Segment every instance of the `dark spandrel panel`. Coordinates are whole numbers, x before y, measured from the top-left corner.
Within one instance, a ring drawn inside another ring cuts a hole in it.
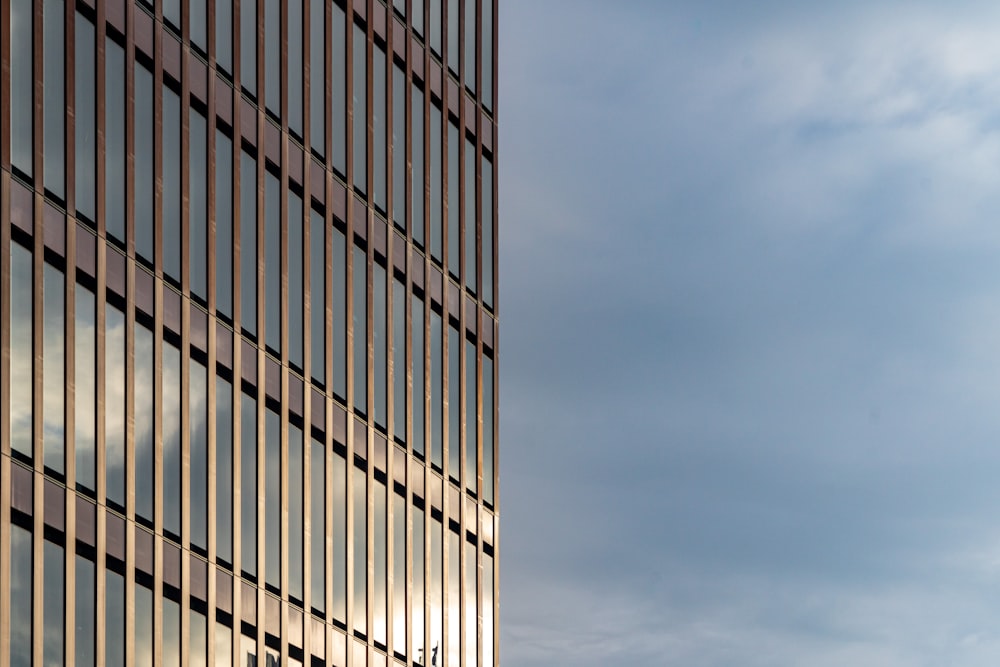
[[[96,660],[95,650],[96,646],[95,628],[96,605],[96,590],[95,563],[78,554],[75,558],[76,565],[75,578],[75,659],[74,663],[76,667],[94,667]]]
[[[443,214],[442,151],[442,113],[440,107],[435,103],[431,105],[429,137],[430,141],[430,252],[433,258],[441,262],[442,256]]]
[[[97,485],[96,480],[96,380],[97,376],[96,359],[96,298],[94,293],[78,283],[75,290],[75,378],[75,416],[75,436],[74,440],[76,473],[76,485],[96,494]]]
[[[106,513],[106,546],[108,555],[115,558],[124,563],[126,546],[126,532],[125,519],[110,513]]]
[[[305,43],[303,37],[303,3],[307,0],[288,0],[287,9],[288,20],[287,61],[288,80],[287,85],[288,111],[288,122],[290,131],[299,137],[304,136],[303,129],[303,77],[305,73],[303,66],[303,48]]]
[[[460,443],[461,421],[460,396],[461,382],[460,358],[461,340],[459,332],[454,326],[448,326],[448,357],[449,361],[448,380],[448,413],[449,417],[448,438],[448,472],[451,479],[458,480],[461,472],[460,463],[461,448]]]
[[[265,413],[265,465],[264,469],[265,483],[265,495],[264,499],[265,513],[265,581],[267,586],[276,590],[281,590],[281,511],[282,507],[281,496],[281,478],[282,474],[281,455],[282,448],[280,415],[268,409]]]
[[[264,43],[265,101],[267,110],[277,117],[281,117],[281,36],[282,32],[281,11],[281,0],[264,0]]]
[[[352,104],[353,144],[352,148],[353,156],[353,185],[364,193],[368,188],[367,173],[367,44],[365,30],[359,24],[353,24],[353,91]]]
[[[34,49],[32,20],[33,4],[32,0],[11,0],[10,5],[9,43],[10,51],[10,122],[11,160],[13,167],[30,178],[33,174],[33,83],[32,56]]]
[[[215,408],[216,448],[216,468],[215,472],[216,498],[215,518],[216,522],[216,556],[230,565],[233,561],[233,441],[233,394],[232,385],[221,377],[216,377],[216,404]]]
[[[187,505],[189,509],[190,542],[193,548],[207,551],[208,545],[208,407],[208,386],[207,372],[204,366],[191,358],[189,362],[188,404],[189,448],[189,497]]]
[[[309,17],[310,43],[309,68],[310,74],[310,141],[313,151],[323,157],[326,153],[326,116],[325,112],[326,76],[325,34],[326,18],[324,11],[326,0],[310,0]]]
[[[65,418],[66,402],[65,394],[66,380],[66,278],[60,270],[46,262],[43,275],[44,287],[44,325],[42,331],[42,398],[42,447],[45,453],[45,467],[59,475],[64,474],[66,462],[66,422]]]
[[[367,478],[364,470],[352,465],[352,499],[353,533],[351,540],[353,551],[353,563],[358,564],[368,564],[367,543]],[[368,627],[367,622],[367,567],[358,567],[354,565],[353,570],[352,588],[353,592],[353,627],[356,632],[367,634]]]
[[[282,234],[280,186],[279,179],[269,171],[265,171],[264,205],[265,211],[265,321],[266,343],[277,355],[281,356],[281,324],[282,320],[281,295],[282,268],[281,257],[281,246]]]
[[[125,507],[125,471],[126,391],[126,326],[124,314],[113,306],[107,305],[105,311],[105,403],[104,416],[105,434],[106,494],[109,502],[121,508]]]
[[[288,334],[288,349],[289,361],[297,368],[302,369],[304,365],[303,357],[304,333],[304,277],[303,273],[305,248],[303,238],[303,208],[302,199],[293,192],[288,191],[287,252],[288,303],[287,310]]]
[[[373,414],[376,425],[383,429],[387,428],[388,422],[387,393],[388,371],[387,311],[386,280],[386,269],[377,263],[373,267],[373,284],[372,307],[373,332],[372,336],[373,352],[373,381],[374,399]]]
[[[393,112],[392,117],[392,150],[393,154],[392,163],[392,218],[396,227],[405,232],[406,228],[406,136],[406,96],[407,88],[405,71],[394,62],[392,84],[393,88],[392,97]]]
[[[448,128],[448,163],[447,167],[448,175],[448,253],[447,262],[449,271],[454,277],[459,278],[460,262],[460,217],[459,196],[461,143],[458,128],[453,119],[449,119]]]
[[[325,574],[326,552],[325,504],[326,482],[326,454],[324,444],[312,438],[311,443],[309,474],[310,474],[310,544],[311,576],[310,585],[311,607],[321,615],[325,614],[326,580]]]
[[[107,667],[125,667],[125,662],[125,584],[123,576],[111,570],[105,570],[105,659]]]
[[[134,331],[134,409],[135,485],[135,507],[136,515],[150,522],[153,522],[154,474],[154,389],[155,384],[154,363],[154,345],[152,332],[140,325],[136,325]]]
[[[65,571],[64,550],[62,546],[46,540],[43,547],[43,661],[44,665],[60,665],[64,663],[64,639],[66,634],[64,605],[65,591]]]
[[[475,144],[466,136],[465,143],[465,165],[464,176],[465,180],[464,197],[464,212],[462,228],[464,237],[465,260],[464,258],[465,284],[467,288],[475,292],[477,287],[476,222],[477,224],[476,205],[476,151]]]
[[[10,596],[8,609],[19,611],[9,617],[10,624],[9,628],[10,646],[9,660],[12,667],[30,667],[32,654],[32,625],[33,609],[32,586],[33,577],[32,533],[15,524],[10,527]]]
[[[346,624],[347,531],[347,466],[344,457],[335,453],[332,458],[332,502],[330,510],[332,517],[332,546],[333,550],[331,579],[333,619]]]
[[[304,542],[303,491],[304,487],[303,446],[303,435],[301,429],[289,424],[287,449],[288,455],[287,485],[288,511],[288,563],[287,567],[288,577],[289,595],[296,600],[302,601],[304,597],[303,585],[304,560],[303,556]]]
[[[66,492],[65,488],[49,478],[45,478],[43,486],[43,497],[44,521],[45,525],[54,528],[60,532],[65,531],[65,496]]]
[[[465,450],[466,459],[465,474],[466,488],[474,492],[478,491],[477,475],[478,471],[478,405],[476,344],[466,339],[465,344]]]
[[[165,84],[163,88],[162,109],[162,233],[163,272],[179,283],[181,278],[181,125],[182,122],[180,96]]]
[[[322,214],[310,209],[310,318],[311,376],[321,384],[326,383],[326,343],[325,332],[327,308],[326,303],[326,225]]]
[[[459,0],[448,0],[447,9],[447,63],[450,70],[457,76],[459,69]]]
[[[256,96],[257,64],[256,60],[257,50],[257,0],[240,0],[240,72],[241,86],[252,96]]]
[[[94,503],[77,494],[76,499],[76,536],[79,541],[92,547],[96,547],[96,507]]]
[[[394,279],[392,299],[393,319],[392,347],[393,365],[393,431],[396,441],[406,442],[406,418],[407,412],[406,395],[407,373],[406,332],[406,312],[407,300],[405,284],[398,279]]]
[[[411,295],[411,325],[412,391],[411,399],[412,421],[412,441],[414,453],[421,458],[425,455],[425,406],[426,394],[425,357],[425,332],[424,301],[415,295]]]
[[[346,33],[346,19],[344,11],[338,3],[329,4],[331,20],[331,72],[330,76],[331,86],[331,107],[330,111],[332,131],[332,167],[342,175],[347,173],[346,137],[347,127],[347,116]]]
[[[442,342],[443,333],[441,316],[437,313],[432,311],[431,316],[430,338],[431,356],[430,380],[431,392],[431,460],[433,465],[439,468],[443,467],[443,392],[442,375],[443,371]]]
[[[154,145],[153,74],[144,66],[137,63],[134,70],[134,117],[133,121],[134,133],[134,224],[136,252],[152,264],[154,257]]]
[[[373,201],[379,210],[385,212],[387,208],[387,146],[386,141],[387,125],[386,54],[382,46],[375,44],[372,51],[372,119],[373,135],[372,139],[373,195]]]
[[[479,0],[465,0],[464,17],[464,59],[462,71],[466,86],[474,93],[476,89],[476,7]]]
[[[43,11],[43,136],[44,182],[45,188],[61,200],[65,197],[65,21],[65,6],[63,0],[42,0]]]
[[[231,319],[233,311],[233,159],[231,139],[217,129],[215,136],[215,251],[216,311]]]
[[[79,214],[91,221],[96,221],[96,175],[97,171],[96,156],[96,74],[95,29],[94,24],[78,11],[75,15],[75,90],[74,97],[75,129],[75,178],[76,208]]]
[[[12,450],[30,459],[33,454],[33,370],[32,366],[33,352],[33,288],[32,255],[31,251],[15,243],[10,244],[10,274],[10,388],[19,387],[20,391],[13,391],[9,394],[10,406],[10,436]]]
[[[244,151],[241,155],[240,174],[240,295],[242,329],[252,335],[256,333],[257,305],[257,224],[256,211],[257,193],[256,162],[253,157]]]
[[[367,380],[368,364],[367,269],[367,258],[364,250],[357,246],[353,246],[352,285],[353,296],[352,317],[352,332],[354,391],[354,408],[363,413],[368,412],[367,396],[368,384]]]
[[[218,67],[228,73],[233,73],[232,59],[233,55],[233,0],[214,0],[215,12],[215,56]]]
[[[424,171],[425,153],[424,92],[414,82],[411,87],[411,130],[412,134],[411,147],[411,177],[410,190],[411,204],[410,209],[413,241],[420,246],[424,246],[425,220],[424,214],[426,193]]]
[[[208,240],[208,139],[207,122],[204,115],[193,107],[189,107],[188,175],[189,183],[188,235],[189,251],[189,287],[193,294],[207,301],[208,271],[207,258]]]
[[[123,48],[108,36],[105,40],[105,123],[104,131],[105,143],[104,155],[105,165],[105,224],[107,234],[121,242],[125,242],[126,228],[125,184],[126,167],[125,158],[126,136],[125,107],[126,103],[125,82],[125,53]]]
[[[242,394],[241,413],[241,495],[241,570],[252,577],[256,577],[257,569],[257,428],[256,401],[246,394]]]

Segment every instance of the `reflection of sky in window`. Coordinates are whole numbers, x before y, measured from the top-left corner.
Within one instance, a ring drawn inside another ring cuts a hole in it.
[[[134,396],[135,403],[134,432],[136,467],[135,474],[136,512],[149,519],[153,519],[154,457],[153,431],[154,397],[154,345],[152,332],[141,326],[136,326],[134,339],[135,343]]]
[[[10,312],[10,424],[12,445],[15,450],[30,455],[32,451],[32,330],[32,257],[30,251],[16,244],[11,243]]]
[[[123,505],[125,501],[125,438],[126,416],[125,405],[127,384],[126,379],[125,354],[126,337],[124,313],[111,306],[107,306],[105,313],[105,393],[104,410],[105,432],[105,459],[107,471],[107,493],[109,498]]]
[[[95,450],[96,428],[96,335],[95,310],[96,306],[94,293],[77,284],[75,295],[75,360],[75,392],[74,396],[75,408],[75,433],[74,446],[76,458],[76,480],[92,490],[96,490],[95,469],[96,454]]]
[[[64,273],[46,262],[44,266],[43,347],[43,442],[45,465],[59,472],[64,471],[65,417],[64,393],[65,389],[65,296]]]

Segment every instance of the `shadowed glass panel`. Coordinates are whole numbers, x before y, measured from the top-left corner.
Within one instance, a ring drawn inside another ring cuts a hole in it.
[[[355,187],[364,193],[368,190],[367,174],[367,45],[365,29],[357,24],[353,25],[353,85],[352,107],[353,111],[353,182]]]
[[[347,115],[346,34],[346,20],[344,10],[338,3],[330,3],[331,29],[331,45],[332,59],[330,81],[332,98],[330,111],[332,130],[332,166],[342,176],[347,173],[346,137],[347,127]]]
[[[395,438],[401,442],[406,442],[406,419],[407,415],[406,402],[407,368],[406,335],[406,311],[407,301],[405,284],[394,276],[393,283],[392,306],[393,310],[392,343],[391,349],[393,370],[393,430]]]
[[[105,179],[105,199],[104,203],[105,226],[107,234],[122,242],[126,241],[126,189],[123,185],[126,177],[126,137],[127,125],[125,121],[126,96],[125,85],[126,78],[125,61],[125,50],[109,36],[105,38],[104,157]]]
[[[205,117],[194,107],[189,107],[189,148],[188,152],[189,198],[188,234],[189,250],[189,284],[191,293],[207,301],[207,278],[208,218],[207,214],[208,160],[207,147],[208,143],[207,124]]]
[[[494,395],[493,360],[484,354],[483,359],[483,405],[482,409],[483,429],[483,499],[492,506],[494,500]]]
[[[373,200],[377,208],[383,212],[387,210],[387,147],[386,143],[387,127],[386,55],[383,46],[374,44],[372,54],[372,95],[373,99],[372,118],[373,136],[372,140],[373,184]]]
[[[33,0],[10,0],[9,44],[10,50],[10,124],[11,162],[14,167],[31,179],[33,175],[33,109],[34,105],[32,56],[34,51],[33,8]]]
[[[233,0],[215,0],[214,4],[215,10],[215,49],[216,63],[219,68],[230,74],[233,72],[232,60],[233,54]]]
[[[288,476],[287,480],[288,512],[288,577],[289,595],[300,603],[304,597],[303,583],[304,563],[303,553],[304,549],[304,519],[303,515],[304,501],[303,494],[304,490],[303,437],[302,430],[296,426],[288,425]]]
[[[448,473],[453,480],[458,481],[461,473],[460,460],[461,448],[460,444],[461,420],[460,398],[461,394],[461,373],[460,360],[461,340],[458,330],[453,326],[448,326],[448,357],[449,361],[448,380],[448,413],[449,417],[448,436]]]
[[[430,117],[430,220],[430,253],[438,262],[442,262],[443,209],[442,142],[442,115],[440,107],[436,103],[432,103]]]
[[[353,291],[352,326],[353,335],[352,342],[353,347],[354,381],[354,408],[363,413],[367,413],[367,303],[367,259],[364,249],[353,245],[352,287]]]
[[[465,284],[468,289],[475,292],[477,287],[476,226],[477,222],[476,209],[476,150],[475,145],[467,136],[465,140],[464,193],[464,202],[462,228],[464,239],[465,257],[464,262]]]
[[[192,547],[206,551],[208,547],[208,382],[206,367],[192,358],[189,362],[188,412],[189,456],[189,518],[190,540]]]
[[[443,333],[441,316],[432,310],[431,315],[430,341],[431,353],[430,383],[431,389],[431,413],[430,417],[431,435],[431,458],[432,464],[440,469],[443,465],[443,390],[442,375],[443,371],[442,344]]]
[[[181,0],[162,0],[163,18],[179,31],[181,26]]]
[[[244,150],[241,154],[240,175],[240,287],[241,328],[254,337],[256,330],[257,308],[257,219],[256,215],[257,197],[256,160]]]
[[[460,164],[461,146],[458,128],[453,119],[449,119],[448,128],[448,253],[447,261],[449,271],[453,277],[459,278],[460,264],[460,211],[459,202]]]
[[[215,155],[215,247],[216,309],[225,316],[232,319],[233,309],[233,159],[231,139],[218,129],[215,135],[216,146]]]
[[[326,285],[325,281],[326,271],[326,224],[322,214],[313,209],[310,209],[310,349],[310,373],[313,379],[325,385],[326,381]]]
[[[477,0],[465,0],[464,19],[464,52],[463,73],[466,87],[474,93],[476,89],[476,10]]]
[[[62,546],[46,540],[43,544],[43,663],[46,667],[58,667],[64,664],[65,613],[64,608],[65,582],[65,572],[64,551]]]
[[[43,416],[43,439],[44,463],[46,468],[60,475],[64,474],[65,458],[65,387],[66,383],[65,366],[65,279],[62,271],[46,262],[43,266],[44,289],[43,294]]]
[[[220,377],[216,377],[215,427],[216,431],[216,466],[215,473],[216,495],[215,515],[216,519],[216,557],[231,565],[233,561],[233,423],[233,393],[232,384]]]
[[[466,487],[474,492],[478,491],[477,475],[478,471],[478,420],[477,367],[476,344],[466,339],[465,344],[465,426],[466,460],[465,473]]]
[[[276,117],[281,117],[281,40],[282,32],[281,9],[281,0],[264,0],[265,4],[264,31],[265,101],[266,109]]]
[[[493,224],[493,175],[492,162],[483,157],[482,164],[482,263],[483,301],[486,306],[492,309],[494,299],[493,292],[493,268],[494,254],[493,237],[494,233]]]
[[[425,415],[426,387],[425,362],[425,326],[424,301],[415,294],[411,296],[411,338],[412,360],[412,390],[411,399],[413,452],[422,458],[425,453],[425,432],[426,428]]]
[[[325,142],[326,136],[325,98],[326,70],[325,43],[325,16],[324,12],[325,0],[310,0],[309,19],[310,41],[310,143],[314,152],[321,156],[326,154]]]
[[[189,34],[191,42],[203,53],[207,53],[207,11],[208,3],[203,0],[199,2],[198,0],[189,0],[188,4]]]
[[[303,269],[304,265],[303,254],[305,250],[303,240],[303,207],[302,200],[295,192],[288,191],[287,250],[288,308],[287,314],[288,330],[288,354],[290,362],[300,369],[304,367],[303,354],[304,304],[304,282]]]
[[[426,195],[425,170],[425,151],[424,94],[414,81],[411,87],[411,122],[410,126],[412,134],[411,157],[411,205],[412,235],[415,243],[423,247],[425,236],[425,207]]]
[[[416,33],[422,37],[424,33],[424,0],[411,0],[412,4],[411,12],[413,28]]]
[[[75,204],[78,213],[92,222],[96,222],[96,175],[97,171],[96,158],[96,74],[95,29],[94,24],[78,11],[75,15],[75,82],[74,104],[75,124]]]
[[[298,138],[304,136],[303,127],[303,78],[304,74],[303,61],[303,0],[288,0],[287,7],[288,16],[287,63],[288,80],[287,85],[288,109],[288,120],[289,128]]]
[[[340,399],[345,399],[347,395],[347,274],[346,240],[344,233],[335,227],[332,230],[332,277],[331,289],[332,321],[332,337],[333,391]]]
[[[429,5],[429,42],[434,53],[440,57],[442,53],[442,11],[441,0],[430,0]]]
[[[257,51],[257,13],[256,0],[240,0],[240,72],[241,86],[252,96],[256,96],[257,65],[256,61]]]
[[[447,22],[447,62],[449,70],[457,76],[459,71],[459,0],[448,0],[447,11],[448,11]]]
[[[43,138],[44,182],[45,188],[61,200],[65,197],[65,56],[65,6],[63,0],[43,0],[43,112]]]
[[[140,255],[150,263],[154,261],[154,117],[153,102],[154,98],[153,75],[145,66],[136,63],[134,70],[134,115],[133,119],[134,137],[133,147],[134,153],[134,224],[136,253]]]
[[[181,278],[181,126],[182,122],[180,96],[173,90],[164,84],[163,88],[162,129],[162,225],[163,271],[179,283]]]
[[[281,590],[281,513],[282,509],[281,494],[282,467],[281,462],[281,429],[280,416],[268,408],[265,412],[265,464],[264,468],[265,484],[265,583],[275,590]]]
[[[33,609],[32,586],[33,576],[32,533],[13,523],[10,528],[10,593],[8,610],[18,610],[18,613],[9,615],[9,658],[11,667],[30,667],[32,659],[32,627]]]
[[[373,266],[373,312],[372,316],[373,328],[374,418],[376,425],[385,430],[388,419],[387,410],[387,379],[388,369],[386,279],[386,269],[376,262]]]
[[[405,71],[394,61],[392,71],[392,103],[393,107],[392,120],[392,195],[393,199],[392,212],[392,218],[396,227],[405,232],[406,226],[406,135],[406,94],[407,88]]]
[[[265,171],[265,318],[266,345],[280,357],[281,353],[281,323],[282,319],[281,288],[282,275],[281,248],[282,233],[280,187],[279,179],[269,171]]]
[[[483,87],[482,92],[483,105],[489,109],[493,106],[493,8],[493,0],[482,0],[483,4],[482,27],[482,42],[481,51],[483,63],[482,68]]]
[[[257,427],[256,399],[246,394],[242,394],[241,413],[241,566],[242,571],[252,578],[256,578],[257,568]]]

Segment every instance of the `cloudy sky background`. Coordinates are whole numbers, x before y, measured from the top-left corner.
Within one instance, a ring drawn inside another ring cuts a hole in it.
[[[500,0],[501,411],[501,652],[505,667],[640,665],[717,666],[995,666],[1000,660],[1000,39],[1000,9],[995,3],[883,2]]]

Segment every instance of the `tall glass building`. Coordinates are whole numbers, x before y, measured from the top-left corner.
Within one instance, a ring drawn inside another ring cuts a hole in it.
[[[394,667],[494,667],[498,664],[496,14],[494,0],[138,0],[0,0],[0,600],[0,663],[12,665],[167,665]]]

